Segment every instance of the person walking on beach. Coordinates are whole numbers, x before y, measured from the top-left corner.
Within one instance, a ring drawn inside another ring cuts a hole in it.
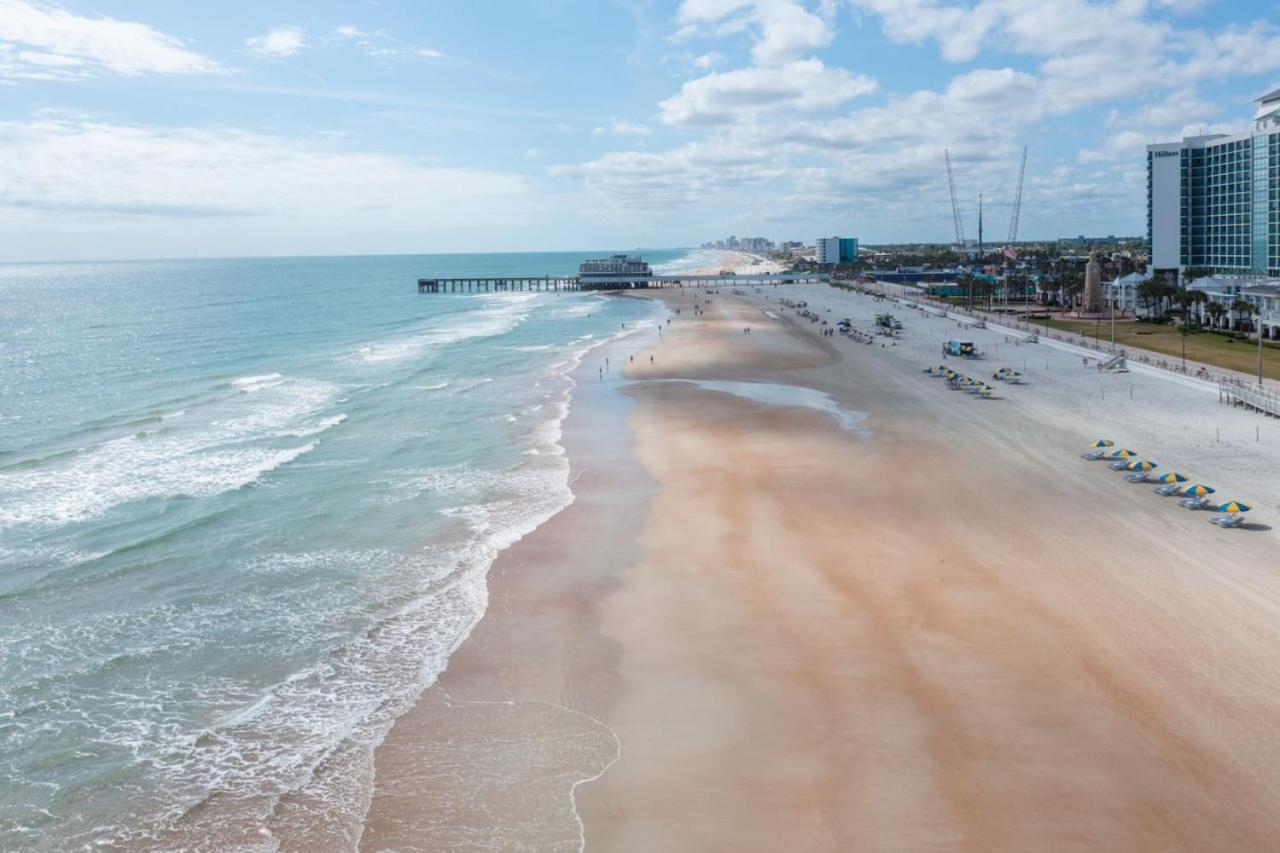
[[[650,355],[650,361],[652,365],[654,361],[654,359],[652,355]]]

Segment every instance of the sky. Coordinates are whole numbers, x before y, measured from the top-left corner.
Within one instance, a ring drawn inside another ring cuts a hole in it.
[[[0,261],[231,256],[520,251],[687,246],[730,235],[805,240],[838,234],[873,243],[954,240],[943,150],[950,150],[967,236],[976,236],[977,194],[983,193],[987,242],[1006,240],[1023,145],[1028,154],[1019,238],[1145,233],[1145,145],[1194,133],[1245,131],[1257,97],[1280,85],[1280,2],[1212,0],[534,0],[174,3],[169,0],[0,0]]]

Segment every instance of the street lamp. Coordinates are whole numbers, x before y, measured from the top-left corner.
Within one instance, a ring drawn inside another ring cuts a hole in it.
[[[1263,349],[1262,336],[1263,328],[1261,323],[1262,317],[1260,309],[1254,323],[1258,339],[1258,355],[1257,359],[1258,381],[1260,389],[1263,385]]]
[[[1116,331],[1115,322],[1116,294],[1118,279],[1117,277],[1117,282],[1112,284],[1111,293],[1110,305],[1111,311],[1111,350],[1114,355],[1115,349],[1115,335]]]

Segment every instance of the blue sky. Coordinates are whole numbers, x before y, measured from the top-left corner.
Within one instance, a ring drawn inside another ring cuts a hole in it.
[[[1245,129],[1255,97],[1280,84],[1280,8],[1274,2],[1023,0],[621,0],[497,2],[218,3],[0,0],[0,260],[565,249],[687,245],[732,234],[812,241],[817,235],[853,234],[867,242],[950,241],[953,232],[942,155],[950,148],[970,236],[976,229],[976,196],[985,193],[988,240],[1005,238],[1021,147],[1030,148],[1020,236],[1031,239],[1088,233],[1140,234],[1145,228],[1144,145],[1195,131]]]

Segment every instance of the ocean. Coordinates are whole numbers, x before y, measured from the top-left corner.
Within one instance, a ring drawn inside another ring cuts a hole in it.
[[[419,295],[417,277],[566,273],[599,252],[0,265],[0,850],[147,846],[198,847],[217,842],[273,848],[253,827],[295,820],[353,844],[369,799],[373,750],[393,722],[435,678],[486,606],[485,572],[497,553],[572,501],[558,430],[573,387],[569,372],[589,348],[657,318],[648,302],[569,293]],[[701,265],[705,254],[675,250],[644,253],[661,271]]]

